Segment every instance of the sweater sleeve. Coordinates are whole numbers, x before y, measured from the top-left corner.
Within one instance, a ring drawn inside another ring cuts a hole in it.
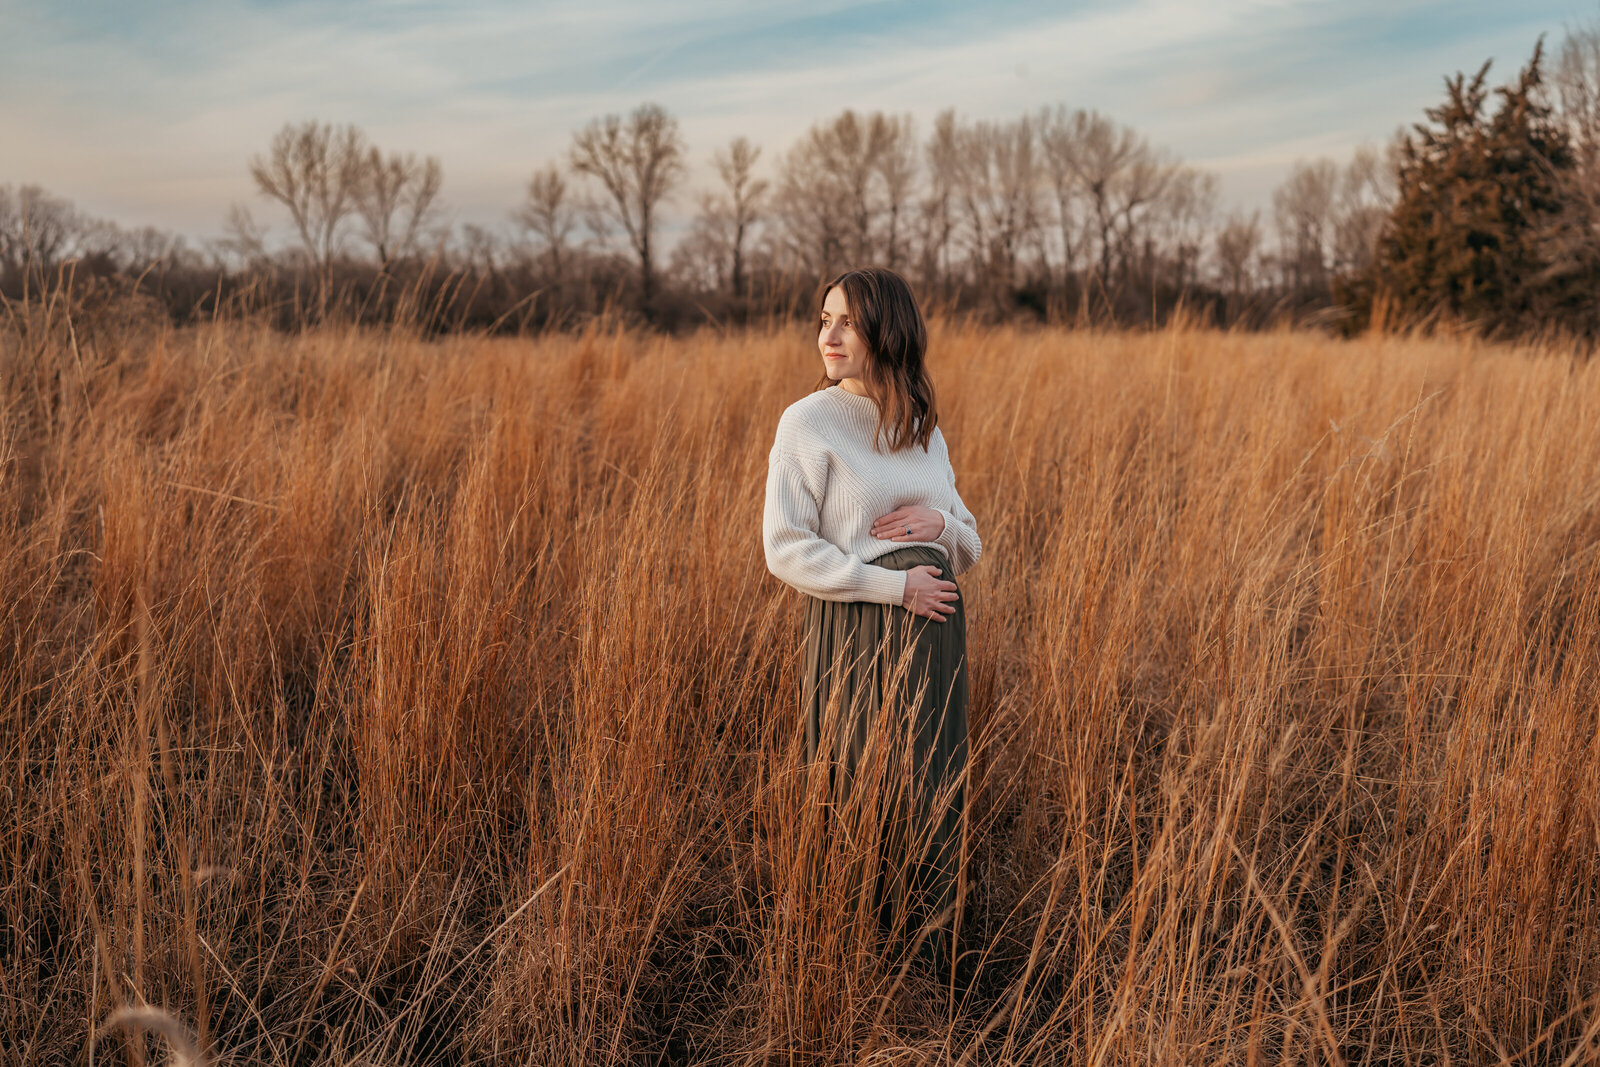
[[[789,585],[819,599],[839,601],[866,601],[894,605],[902,605],[907,572],[873,565],[852,554],[848,554],[820,536],[820,506],[794,459],[775,449],[770,455],[763,520],[763,537],[766,562],[770,572]]]
[[[946,460],[952,504],[951,510],[937,509],[944,519],[944,528],[936,539],[945,549],[951,564],[952,575],[958,576],[970,569],[978,560],[982,552],[982,546],[974,517],[964,504],[955,486],[954,470]]]

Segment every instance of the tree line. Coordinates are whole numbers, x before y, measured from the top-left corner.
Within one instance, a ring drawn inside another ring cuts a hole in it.
[[[228,302],[264,308],[289,324],[347,316],[377,321],[407,316],[435,329],[466,327],[514,330],[565,328],[604,314],[634,318],[663,328],[807,313],[819,279],[847,266],[874,262],[906,273],[933,306],[994,317],[1127,325],[1160,321],[1179,308],[1222,325],[1263,325],[1290,319],[1358,330],[1370,324],[1451,320],[1495,335],[1552,329],[1591,338],[1600,332],[1593,295],[1600,263],[1600,26],[1570,30],[1549,64],[1541,41],[1515,81],[1490,92],[1488,68],[1445,80],[1445,102],[1381,146],[1363,146],[1346,159],[1296,162],[1263,210],[1219,212],[1217,179],[1100,112],[1053,105],[1006,120],[968,120],[947,108],[923,131],[910,116],[848,110],[817,123],[779,153],[739,135],[710,155],[711,187],[688,186],[689,151],[675,118],[656,103],[594,119],[573,133],[565,155],[535,168],[501,228],[448,224],[442,203],[443,167],[438,157],[383,151],[354,125],[288,123],[247,166],[259,200],[287,224],[276,243],[245,204],[232,207],[224,237],[197,247],[154,229],[124,230],[34,186],[0,187],[0,292],[13,299],[71,278],[141,290],[177,319],[213,313]]]

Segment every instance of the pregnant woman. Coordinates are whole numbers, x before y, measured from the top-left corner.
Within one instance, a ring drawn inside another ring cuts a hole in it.
[[[763,526],[766,563],[773,574],[806,595],[802,693],[808,760],[826,759],[831,767],[836,810],[869,768],[880,768],[882,784],[868,805],[882,821],[878,842],[882,863],[873,892],[880,924],[896,937],[920,939],[918,954],[942,970],[953,966],[954,922],[967,752],[967,680],[965,614],[955,578],[977,563],[982,547],[974,519],[958,495],[925,364],[926,326],[909,285],[893,271],[871,268],[846,271],[825,288],[817,336],[824,372],[813,391],[782,412],[769,458]]]

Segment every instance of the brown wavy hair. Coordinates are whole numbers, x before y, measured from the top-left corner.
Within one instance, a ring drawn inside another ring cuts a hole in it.
[[[893,452],[919,443],[926,453],[934,429],[938,422],[933,385],[924,365],[928,333],[925,320],[908,283],[897,272],[876,266],[847,270],[822,287],[817,299],[818,315],[829,293],[842,286],[854,328],[869,350],[862,380],[880,409],[874,440],[882,433]],[[825,372],[814,388],[839,387]]]

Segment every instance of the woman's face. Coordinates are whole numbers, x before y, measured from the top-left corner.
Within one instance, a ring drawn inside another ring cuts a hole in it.
[[[861,376],[865,371],[868,352],[866,344],[854,328],[843,288],[835,285],[826,295],[821,316],[818,342],[828,376],[837,381]]]

